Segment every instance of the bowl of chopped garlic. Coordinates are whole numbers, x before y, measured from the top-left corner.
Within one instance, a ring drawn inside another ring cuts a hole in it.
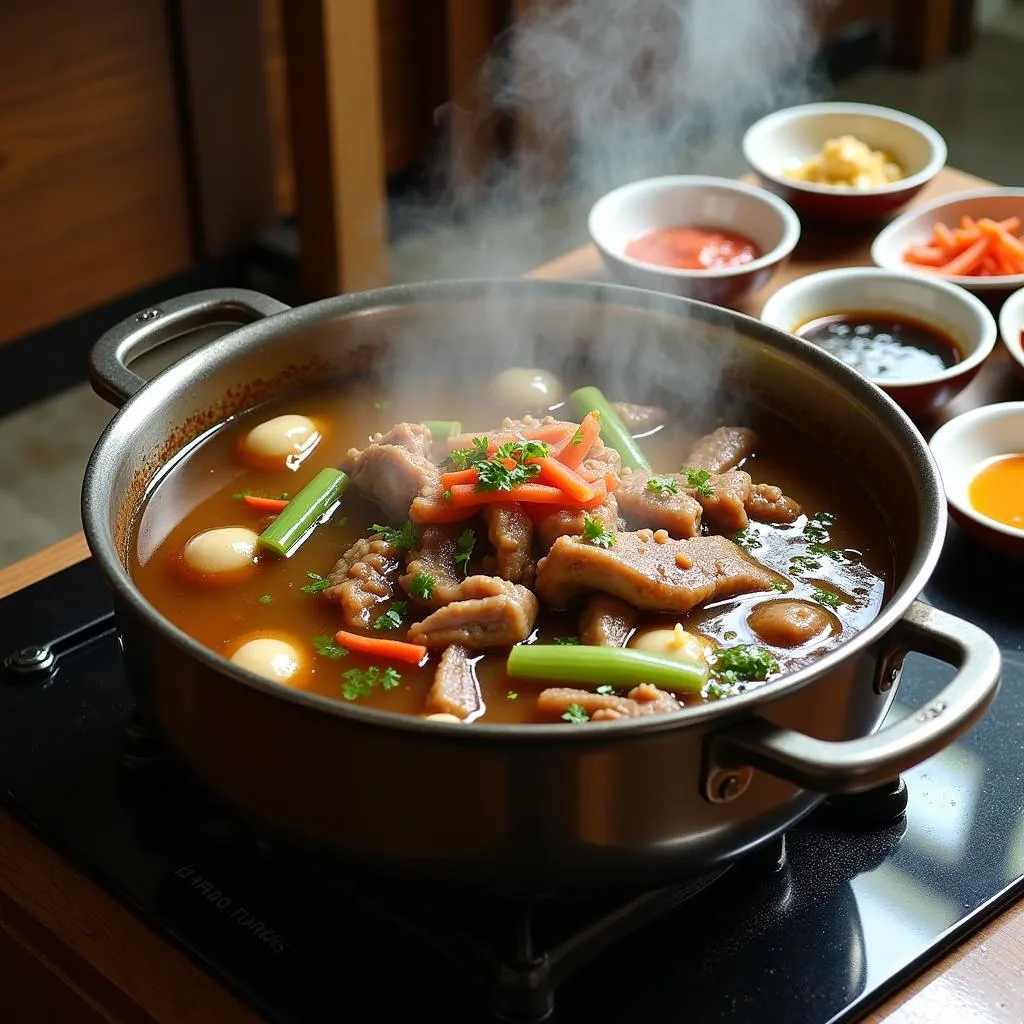
[[[779,194],[804,219],[834,222],[862,222],[879,220],[903,206],[943,168],[947,153],[945,142],[937,131],[923,121],[893,109],[858,103],[816,103],[782,109],[757,121],[744,135],[743,154],[766,187]]]

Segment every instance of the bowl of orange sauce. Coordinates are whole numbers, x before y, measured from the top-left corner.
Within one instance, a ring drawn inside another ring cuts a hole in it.
[[[724,178],[682,175],[647,179],[627,184],[603,196],[591,209],[588,224],[590,235],[611,273],[621,282],[729,306],[736,306],[756,290],[764,286],[789,257],[800,237],[800,221],[785,201],[760,188]]]
[[[1024,558],[1024,402],[1010,402],[981,407],[950,420],[932,436],[930,447],[941,474],[951,515],[964,530],[979,541],[1003,554],[1016,558]]]

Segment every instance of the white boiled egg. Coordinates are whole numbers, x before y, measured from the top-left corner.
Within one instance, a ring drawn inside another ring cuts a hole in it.
[[[207,530],[192,537],[186,544],[183,551],[183,560],[186,568],[197,574],[214,577],[237,574],[253,566],[258,534],[250,529],[232,526]]]
[[[707,639],[687,632],[681,624],[677,623],[671,628],[655,628],[637,634],[629,643],[629,647],[685,661],[696,662],[705,662],[714,651],[714,645]]]
[[[244,456],[251,462],[261,467],[276,468],[300,463],[313,450],[320,438],[320,432],[315,422],[305,415],[288,414],[278,416],[257,425],[244,438],[241,446]]]
[[[255,674],[276,682],[289,683],[303,669],[303,661],[298,645],[278,637],[254,637],[242,643],[229,658],[233,663]]]
[[[544,369],[515,367],[507,369],[497,374],[492,380],[489,387],[490,394],[501,411],[517,415],[544,411],[561,402],[564,394],[563,386],[557,377]]]

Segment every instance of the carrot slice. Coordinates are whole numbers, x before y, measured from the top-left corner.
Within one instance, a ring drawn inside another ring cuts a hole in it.
[[[575,469],[585,460],[596,443],[601,430],[600,414],[594,409],[585,416],[579,428],[572,436],[568,444],[559,454],[559,461],[568,468]]]
[[[934,239],[939,246],[946,249],[952,248],[956,242],[953,234],[949,227],[941,223],[936,223],[933,227],[933,231]]]
[[[581,505],[581,508],[589,511],[595,509],[606,501],[608,493],[606,485],[602,482],[595,486],[595,496],[589,501]]]
[[[1000,248],[1016,259],[1024,260],[1024,243],[1005,229],[998,223],[987,218],[979,220],[979,230]]]
[[[471,467],[464,470],[451,472],[443,474],[441,478],[442,488],[447,489],[456,484],[475,483],[478,478],[478,473],[475,468]]]
[[[937,269],[940,274],[951,276],[969,276],[981,262],[990,246],[987,238],[982,237],[962,253]]]
[[[428,657],[428,649],[424,646],[387,638],[369,637],[341,630],[336,633],[335,639],[341,645],[353,651],[383,658],[401,661],[416,665],[420,664]]]
[[[456,508],[472,507],[484,504],[497,503],[518,502],[540,504],[555,504],[567,507],[580,504],[569,499],[565,493],[556,487],[533,483],[525,483],[511,491],[494,490],[488,491],[475,491],[473,485],[467,484],[456,485],[450,489],[452,497],[451,504]]]
[[[290,502],[284,499],[275,499],[246,494],[243,497],[244,502],[251,507],[259,511],[274,513],[280,513]]]
[[[1019,229],[1021,225],[1021,219],[1017,216],[1012,216],[1002,221],[996,222],[1005,230],[1012,233],[1016,233]]]
[[[921,245],[911,247],[905,252],[904,259],[909,263],[927,266],[942,266],[949,258],[947,251],[937,246]]]
[[[575,502],[582,503],[592,500],[595,495],[595,489],[571,468],[559,461],[551,457],[542,457],[530,461],[540,467],[540,472],[536,478],[537,483],[556,487]]]

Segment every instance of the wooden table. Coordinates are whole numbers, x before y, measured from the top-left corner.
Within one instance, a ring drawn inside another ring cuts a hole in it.
[[[249,1024],[259,1019],[117,902],[77,872],[18,823],[0,813],[0,1021],[10,1024],[43,1022],[159,1021],[175,1024]],[[1024,904],[1020,901],[865,1019],[870,1024],[927,1024],[946,1019],[993,1024],[1021,1024],[1024,1012]],[[869,238],[846,232],[806,236],[788,267],[746,309],[756,314],[770,291],[798,275],[840,264],[868,264]],[[80,533],[0,572],[0,598],[89,556]],[[953,405],[959,410],[985,400],[1022,396],[1004,354],[997,351],[971,387]],[[532,276],[595,279],[605,277],[597,252],[588,245],[538,269]],[[985,183],[959,172],[946,169],[919,200]]]

